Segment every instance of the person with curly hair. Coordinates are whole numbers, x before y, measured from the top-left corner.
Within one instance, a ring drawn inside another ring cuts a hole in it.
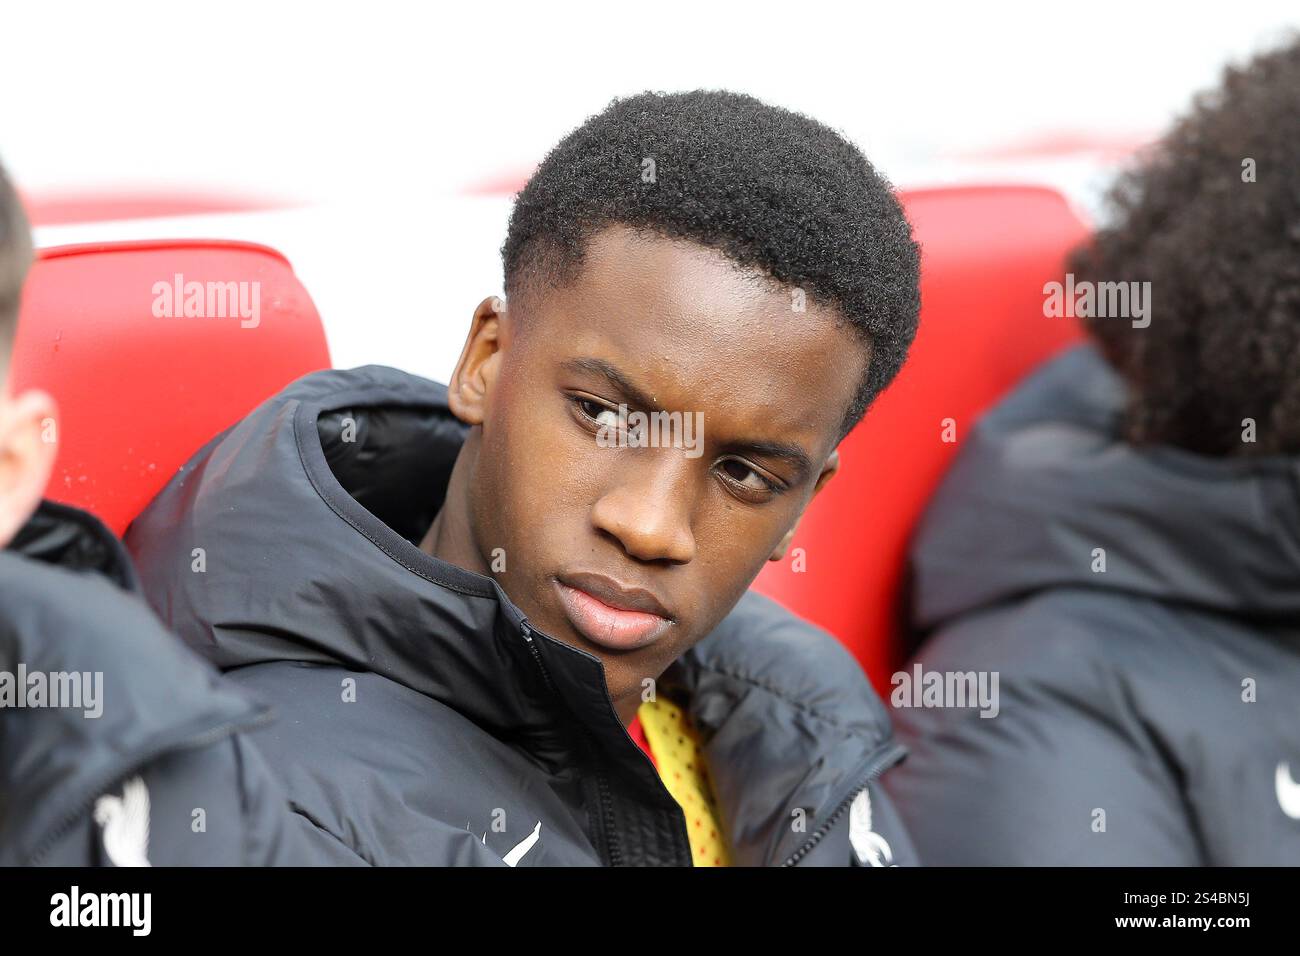
[[[926,639],[912,666],[944,674],[997,674],[1000,693],[995,715],[961,707],[901,709],[894,712],[912,757],[886,780],[926,863],[968,865],[1295,865],[1300,857],[1300,416],[1300,43],[1293,42],[1228,72],[1112,189],[1107,221],[1067,264],[1075,286],[1138,283],[1151,292],[1141,321],[1084,309],[1090,342],[1049,363],[979,423],[923,520],[912,550],[913,622]]]
[[[278,704],[283,719],[260,741],[322,853],[335,862],[491,865],[885,865],[912,861],[910,846],[876,779],[902,757],[883,706],[852,656],[830,636],[746,589],[766,562],[784,557],[802,512],[840,467],[836,447],[902,365],[919,321],[919,252],[894,191],[857,148],[820,122],[737,93],[699,91],[621,98],[559,141],[518,196],[503,249],[505,294],[479,302],[449,387],[384,367],[324,372],[300,380],[201,451],[133,524],[127,538],[153,602],[174,629],[241,684]],[[211,557],[202,575],[188,571],[195,539]]]

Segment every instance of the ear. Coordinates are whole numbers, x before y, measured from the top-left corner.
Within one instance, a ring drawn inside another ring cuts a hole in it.
[[[57,408],[53,399],[44,392],[33,390],[8,399],[0,398],[0,546],[6,545],[36,510],[45,492],[57,453]]]
[[[808,504],[810,504],[839,469],[840,465],[840,458],[837,448],[828,457],[818,478]],[[778,561],[783,560],[797,531],[803,512],[801,512],[800,517],[783,537],[769,557],[769,561]]]
[[[483,300],[475,310],[468,336],[449,385],[449,403],[451,411],[462,421],[472,426],[482,424],[501,360],[503,323],[507,315],[505,303],[498,297],[492,296]]]

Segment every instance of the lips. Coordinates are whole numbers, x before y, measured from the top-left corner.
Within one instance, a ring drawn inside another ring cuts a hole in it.
[[[673,616],[653,594],[642,589],[627,587],[601,575],[580,573],[558,577],[555,584],[561,604],[569,621],[576,631],[593,643],[611,650],[626,651],[648,646],[663,636],[674,623]]]

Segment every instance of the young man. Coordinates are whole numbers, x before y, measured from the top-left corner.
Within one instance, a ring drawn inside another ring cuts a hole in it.
[[[167,633],[139,595],[135,576],[120,542],[92,515],[41,500],[56,457],[57,411],[50,396],[35,390],[12,395],[7,372],[15,336],[21,288],[33,254],[28,227],[14,191],[0,169],[0,861],[0,865],[147,865],[152,864],[241,865],[308,862],[316,858],[302,836],[303,820],[290,814],[262,759],[240,733],[269,719],[268,708],[247,698]]]
[[[835,446],[901,366],[918,321],[918,252],[896,197],[856,148],[819,123],[738,94],[702,92],[618,100],[553,149],[518,198],[503,251],[507,297],[480,303],[449,388],[381,367],[319,373],[297,383],[196,455],[128,533],[153,602],[179,634],[280,710],[282,720],[257,738],[328,853],[372,863],[575,865],[882,865],[910,860],[910,848],[874,778],[901,758],[885,712],[856,663],[833,639],[746,590],[766,560],[781,560],[803,510],[839,467]],[[207,563],[196,573],[190,555],[201,546]]]
[[[888,782],[927,864],[1293,865],[1300,861],[1300,415],[1300,116],[1300,43],[1228,74],[1114,190],[1114,216],[1072,263],[1076,288],[1105,282],[1145,291],[1148,315],[1084,318],[1093,343],[1052,362],[981,422],[934,501],[915,545],[916,622],[934,633],[918,655],[926,671],[999,673],[1000,707],[994,719],[966,709],[900,710],[897,715],[913,756]]]

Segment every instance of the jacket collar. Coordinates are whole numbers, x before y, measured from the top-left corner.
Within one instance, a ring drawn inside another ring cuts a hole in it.
[[[77,508],[45,500],[5,549],[32,560],[74,571],[89,571],[103,575],[125,590],[138,591],[138,583],[134,570],[122,544],[98,518]]]
[[[576,750],[596,743],[623,767],[653,774],[617,719],[598,658],[537,632],[495,581],[430,556],[416,546],[435,514],[466,430],[447,408],[445,387],[389,368],[309,375],[200,450],[128,530],[126,538],[152,601],[179,635],[224,669],[277,660],[337,664],[377,673],[448,705],[498,738],[515,743],[547,767],[572,766]]]

